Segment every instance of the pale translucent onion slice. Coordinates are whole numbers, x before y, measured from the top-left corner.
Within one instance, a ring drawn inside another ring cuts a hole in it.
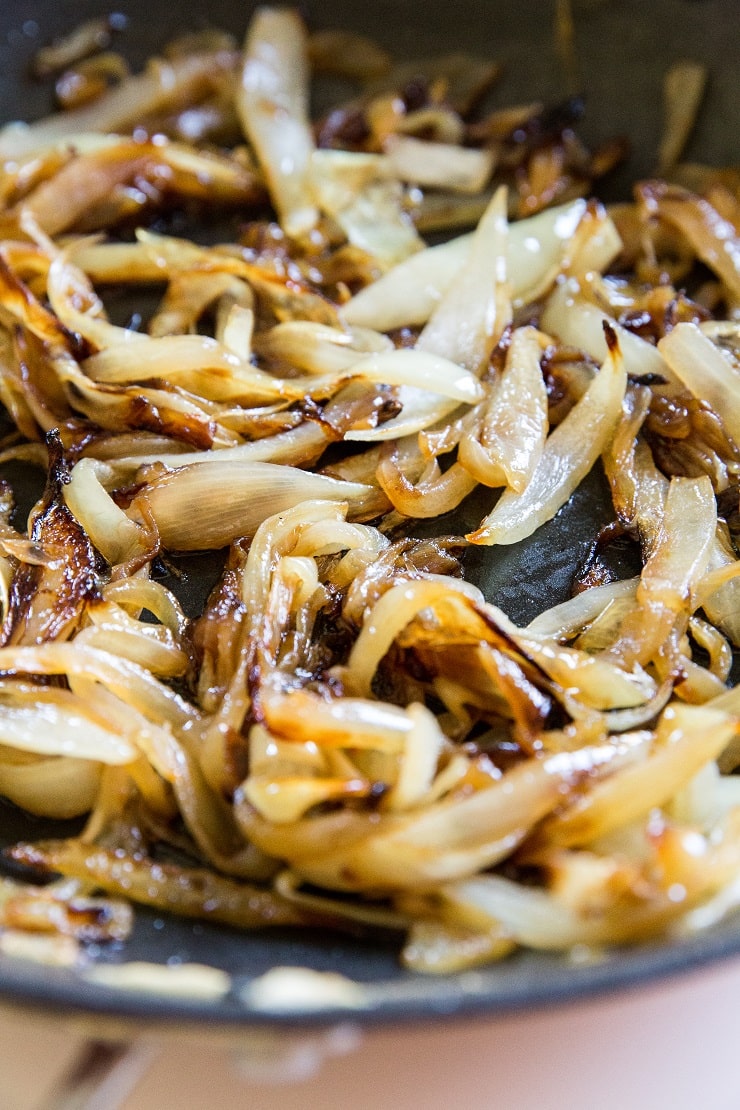
[[[175,642],[168,630],[156,625],[137,621],[113,604],[97,606],[90,614],[91,624],[77,633],[74,644],[91,647],[125,659],[147,669],[151,674],[164,679],[182,678],[188,670],[188,656]]]
[[[411,390],[440,395],[457,403],[473,404],[482,398],[483,392],[477,377],[464,367],[464,363],[441,353],[436,353],[418,344],[416,348],[400,348],[392,351],[369,355],[353,362],[339,378],[339,382],[355,377],[382,384],[402,386],[401,397]],[[373,438],[370,434],[366,437],[359,433],[349,432],[347,438],[355,439]],[[387,438],[384,433],[377,438]],[[382,433],[386,426],[381,426]]]
[[[535,638],[515,629],[511,629],[512,637],[522,651],[553,679],[557,690],[561,691],[574,716],[585,706],[604,711],[637,707],[650,700],[656,693],[655,681],[637,666],[628,672],[602,657]],[[497,619],[501,622],[501,615],[495,610]]]
[[[533,825],[554,807],[581,774],[594,772],[614,758],[615,747],[605,746],[525,762],[472,794],[448,797],[422,810],[399,815],[383,815],[365,838],[347,845],[339,843],[315,857],[305,856],[289,862],[307,880],[335,889],[354,890],[432,889],[442,882],[469,875],[509,855]]]
[[[211,337],[194,335],[147,338],[134,344],[119,343],[85,359],[82,365],[84,372],[95,381],[115,384],[159,378],[181,384],[214,400],[242,400],[245,404],[274,400],[282,394],[281,382],[244,363]],[[302,391],[286,387],[289,395]]]
[[[661,932],[669,922],[685,911],[685,905],[672,901],[663,893],[644,900],[612,898],[610,904],[600,913],[592,908],[589,914],[540,887],[526,886],[499,875],[481,875],[444,887],[438,897],[446,915],[475,924],[482,930],[496,929],[520,945],[543,950],[571,950],[580,946],[597,948],[604,945],[640,941]]]
[[[483,521],[478,529],[467,537],[474,543],[487,545],[516,543],[530,535],[562,507],[599,457],[613,433],[618,421],[627,381],[627,376],[619,345],[615,343],[602,367],[583,396],[548,438],[530,482],[522,494],[506,489],[493,510]]]
[[[365,251],[384,269],[393,267],[422,249],[423,244],[404,205],[404,194],[401,184],[390,172],[390,166],[386,156],[338,150],[317,150],[312,154],[311,171],[311,186],[313,195],[322,211],[336,221],[351,244]]]
[[[706,570],[717,527],[716,503],[710,480],[703,478],[673,478],[670,483],[661,525],[655,544],[643,568],[636,596],[637,607],[626,615],[620,628],[618,638],[608,651],[626,667],[638,663],[645,665],[661,650],[678,621],[685,626],[695,604],[694,595]]]
[[[390,338],[370,329],[342,330],[310,321],[297,320],[281,322],[259,335],[257,342],[257,353],[262,359],[276,360],[309,374],[341,373],[353,365],[360,355],[392,351],[393,344]]]
[[[339,218],[342,212],[351,207],[358,196],[371,185],[391,179],[389,161],[384,155],[376,153],[328,149],[313,150],[311,161],[312,188],[324,212],[334,218]]]
[[[474,234],[470,233],[418,253],[354,296],[341,311],[348,324],[372,327],[382,331],[426,322],[452,283],[461,275],[469,257]],[[587,208],[586,201],[577,200],[568,205],[546,211],[528,219],[512,223],[509,229],[508,270],[514,307],[535,299],[554,281],[568,244]],[[604,256],[604,267],[613,257],[615,252],[612,247]]]
[[[607,349],[604,337],[603,321],[607,320],[617,335],[628,374],[632,376],[657,375],[671,381],[675,380],[667,361],[655,347],[639,336],[623,328],[606,312],[587,297],[580,281],[574,277],[557,283],[547,301],[540,322],[541,328],[565,344],[586,352],[599,361],[606,357]]]
[[[717,758],[738,732],[738,722],[715,708],[674,705],[665,709],[644,758],[621,769],[592,787],[588,794],[562,813],[549,819],[543,827],[541,835],[549,842],[565,846],[586,844],[648,814],[651,809],[661,806],[689,781],[702,766]]]
[[[380,460],[376,472],[378,483],[397,512],[413,518],[426,519],[439,516],[456,508],[478,483],[457,461],[442,472],[435,459],[416,484],[411,482],[396,461],[392,458]]]
[[[185,271],[214,269],[247,276],[251,268],[237,256],[222,254],[218,248],[207,249],[190,241],[156,233],[144,228],[137,228],[135,242],[91,242],[88,238],[71,245],[75,262],[95,283],[159,283],[167,281],[172,274]]]
[[[609,710],[604,713],[605,723],[611,733],[615,734],[644,728],[653,724],[655,720],[667,705],[673,696],[674,692],[673,676],[669,675],[656,690],[653,696],[640,705]],[[708,673],[701,669],[703,674]]]
[[[665,121],[663,134],[658,151],[658,173],[663,177],[669,174],[677,163],[692,132],[704,94],[708,74],[707,67],[695,61],[681,60],[671,65],[664,77],[663,88]]]
[[[101,764],[93,760],[68,757],[37,758],[27,762],[8,762],[0,755],[0,793],[28,812],[41,816],[64,820],[80,816],[92,809],[100,788]],[[88,732],[87,736],[88,742],[93,738]]]
[[[144,530],[117,506],[97,477],[97,465],[92,459],[81,459],[72,469],[69,482],[63,487],[63,495],[68,508],[82,525],[93,544],[112,565],[122,563],[147,550],[150,545]]]
[[[565,253],[560,265],[561,271],[569,276],[584,280],[587,276],[603,274],[624,248],[621,237],[609,212],[597,201],[590,199],[582,218],[576,227],[572,236],[567,243]],[[547,287],[541,287],[536,289],[530,299],[536,299],[542,296]],[[549,284],[555,279],[552,275]]]
[[[196,452],[185,451],[148,453],[144,448],[140,454],[110,459],[105,462],[106,472],[112,476],[127,478],[141,467],[159,462],[169,467],[174,467],[216,463],[222,464],[228,461],[240,463],[248,462],[282,464],[290,466],[299,466],[318,457],[333,437],[321,425],[314,423],[304,423],[289,431],[232,447]],[[111,476],[111,485],[116,481]]]
[[[710,552],[708,564],[708,577],[713,572],[721,573],[725,567],[733,576],[707,595],[704,588],[709,583],[705,579],[697,589],[697,598],[710,621],[722,630],[736,646],[740,646],[740,580],[734,576],[735,571],[740,567],[730,540],[720,524]]]
[[[141,74],[125,79],[91,105],[54,115],[28,126],[8,125],[0,133],[0,159],[14,158],[67,139],[71,141],[80,133],[111,132],[133,127],[143,118],[191,99],[197,90],[208,89],[220,76],[234,69],[236,58],[233,53],[219,51],[188,55],[170,62],[158,59]]]
[[[531,621],[525,628],[528,633],[557,640],[570,638],[580,632],[601,614],[612,601],[625,599],[634,600],[639,578],[631,578],[593,587],[560,604],[546,610]]]
[[[236,105],[244,131],[254,147],[268,182],[271,195],[282,225],[288,236],[299,237],[308,234],[316,224],[319,215],[309,189],[309,169],[314,144],[308,116],[308,87],[307,36],[302,20],[296,11],[263,6],[253,15],[247,34],[241,80],[237,90]]]
[[[659,343],[659,350],[675,375],[693,395],[706,402],[720,417],[727,433],[736,444],[740,446],[740,373],[731,359],[692,323],[679,323]]]
[[[61,252],[52,260],[47,276],[47,294],[52,308],[64,325],[72,332],[82,336],[98,349],[117,344],[146,342],[146,336],[132,329],[111,325],[106,318],[102,303],[92,289],[81,270],[70,259],[70,252]],[[79,306],[87,302],[84,309]]]
[[[145,608],[175,636],[183,636],[187,623],[187,619],[179,603],[172,593],[162,584],[147,577],[135,576],[111,581],[102,588],[103,598],[107,601],[113,601],[137,617]]]
[[[416,343],[416,352],[448,359],[478,377],[483,372],[495,343],[510,320],[511,312],[507,282],[507,239],[506,190],[502,188],[497,191],[473,236],[464,273],[445,293]],[[413,434],[443,418],[456,407],[442,395],[434,396],[415,387],[401,389],[399,396],[403,409],[399,415],[378,428],[362,432],[348,432],[346,438],[373,442]]]
[[[710,835],[729,815],[740,803],[740,779],[736,776],[723,775],[715,762],[709,762],[698,771],[683,789],[679,790],[665,808],[670,818],[685,826],[692,826]]]
[[[384,809],[391,812],[401,812],[417,806],[425,800],[437,773],[439,758],[447,740],[435,716],[423,705],[415,703],[407,707],[406,711],[413,723],[413,728],[406,737],[396,780],[383,800]]]
[[[672,477],[665,505],[661,533],[654,549],[644,566],[637,594],[638,605],[643,607],[647,626],[660,627],[660,613],[670,611],[680,620],[677,628],[684,626],[687,615],[697,607],[703,581],[716,540],[717,528],[717,507],[709,477],[693,479]],[[660,642],[654,630],[651,638],[655,646]],[[689,672],[695,665],[688,663]],[[706,672],[701,667],[697,674]]]
[[[210,465],[182,467],[152,478],[147,487],[147,496],[151,512],[164,545],[172,550],[190,551],[221,548],[241,536],[251,536],[266,519],[274,514],[317,498],[345,502],[355,511],[372,489],[359,483],[344,482],[291,467],[267,463],[214,460]]]
[[[342,387],[355,380],[373,382],[379,385],[399,385],[401,398],[420,395],[427,399],[427,407],[439,406],[441,397],[453,408],[462,403],[473,404],[481,398],[483,391],[475,376],[448,358],[443,358],[433,353],[411,348],[399,348],[368,355],[359,355],[355,351],[346,369],[334,373],[302,378],[274,379],[280,395],[295,399],[309,396],[316,400],[336,394]],[[366,433],[349,431],[346,438],[374,438],[374,428]],[[389,438],[381,433],[379,438]]]
[[[426,578],[397,584],[381,596],[365,619],[360,634],[354,644],[347,663],[345,681],[348,689],[360,696],[369,696],[373,677],[378,665],[390,648],[396,637],[411,620],[426,608],[444,600],[450,590],[469,597],[466,583],[451,579],[432,579]],[[475,591],[479,599],[479,591]]]
[[[81,685],[93,686],[97,683],[120,698],[124,709],[127,705],[139,711],[150,720],[158,722],[164,731],[168,725],[178,729],[200,718],[199,711],[143,668],[127,661],[89,647],[77,646],[73,643],[47,643],[39,647],[0,647],[0,670],[9,673],[48,675],[65,675],[73,691],[78,680]]]
[[[256,640],[262,640],[264,636],[264,620],[270,594],[271,576],[279,558],[293,553],[300,543],[303,533],[317,523],[331,527],[332,523],[344,524],[347,514],[348,503],[329,499],[299,501],[281,513],[267,516],[257,530],[250,546],[241,584],[242,599],[246,607],[251,630]]]
[[[650,407],[653,395],[648,387],[630,385],[626,391],[622,414],[613,438],[602,456],[605,474],[611,486],[612,500],[619,520],[629,528],[637,530],[644,559],[648,558],[658,540],[668,488],[668,480],[655,464],[651,450],[639,434]]]
[[[548,429],[548,397],[540,365],[541,346],[534,328],[518,328],[513,332],[503,371],[493,382],[481,416],[481,426],[477,436],[462,436],[459,447],[459,459],[463,466],[483,483],[491,487],[508,486],[516,492],[522,492],[532,477],[542,452]]]
[[[362,378],[382,384],[402,384],[413,390],[440,395],[458,402],[472,404],[480,398],[482,391],[477,381],[465,369],[434,353],[408,349],[400,349],[351,359],[349,367],[334,374],[307,380],[275,378],[256,369],[210,337],[194,335],[175,335],[149,339],[129,349],[127,344],[114,344],[83,362],[84,372],[96,381],[112,384],[161,378],[185,386],[211,400],[256,403],[282,398],[299,399],[309,392],[315,397],[334,393],[346,382],[354,378]]]
[[[138,752],[128,739],[109,727],[95,715],[87,712],[84,702],[65,691],[34,694],[33,690],[25,686],[25,698],[20,693],[10,701],[4,697],[0,701],[0,743],[19,749],[44,755],[67,756],[116,765],[128,764],[137,758]]]
[[[244,362],[251,361],[255,319],[252,307],[229,300],[221,303],[229,308],[219,306],[215,335],[216,339],[223,344],[225,348]]]
[[[401,180],[424,187],[441,188],[457,192],[476,194],[486,187],[494,168],[496,157],[492,148],[467,148],[454,143],[432,142],[407,135],[396,134],[389,137],[384,144],[384,151],[389,161],[391,172]]]
[[[320,749],[332,747],[381,750],[398,754],[402,751],[414,727],[414,721],[407,710],[382,702],[350,697],[326,701],[304,690],[283,693],[265,692],[261,700],[264,705],[266,723],[273,735],[288,742],[314,744]]]
[[[706,569],[715,534],[717,521],[716,503],[709,478],[705,476],[698,478],[671,478],[663,518],[662,537],[643,569],[637,593],[639,603],[649,594],[651,602],[657,602],[675,610],[688,605]]]
[[[509,299],[509,228],[507,214],[507,189],[501,186],[496,192],[473,234],[465,267],[445,293],[417,340],[416,348],[449,358],[479,376],[485,367],[494,344],[510,320],[511,310]]]
[[[243,280],[228,273],[192,272],[172,275],[166,293],[148,324],[147,333],[154,338],[169,335],[188,334],[198,330],[199,322],[209,307],[215,306],[217,312],[223,304],[229,304],[229,310],[238,309],[247,313],[246,341],[237,342],[237,350],[232,346],[227,347],[245,362],[249,362],[251,355],[251,329],[254,299],[251,289]],[[235,338],[238,329],[234,328]]]

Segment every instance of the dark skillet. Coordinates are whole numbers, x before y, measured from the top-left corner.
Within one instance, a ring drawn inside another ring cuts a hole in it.
[[[233,991],[219,1002],[186,1001],[150,994],[125,993],[92,984],[79,974],[0,957],[0,994],[8,1001],[153,1021],[238,1024],[259,1022],[306,1023],[351,1016],[356,1021],[416,1020],[552,1004],[597,991],[611,990],[740,953],[740,922],[731,919],[691,939],[655,943],[612,953],[599,961],[578,965],[563,957],[525,953],[480,971],[437,979],[414,976],[399,969],[396,945],[298,933],[240,934],[220,927],[190,923],[139,910],[134,935],[121,952],[101,954],[104,961],[145,960],[163,964],[194,961],[222,968],[232,975]],[[688,155],[695,160],[726,164],[740,161],[735,127],[740,95],[740,74],[732,44],[740,40],[740,8],[734,0],[572,0],[577,19],[578,71],[588,110],[581,134],[594,143],[619,133],[629,135],[634,146],[628,165],[607,185],[611,196],[627,195],[629,180],[652,173],[660,130],[661,77],[669,63],[685,56],[706,62],[711,70],[710,87]],[[495,96],[499,104],[539,100],[555,104],[569,92],[552,40],[552,3],[547,0],[529,2],[372,0],[364,4],[317,0],[301,5],[309,21],[316,26],[349,27],[373,35],[403,59],[465,48],[503,61],[507,72]],[[525,622],[545,606],[567,597],[572,575],[598,529],[609,517],[609,503],[601,476],[593,474],[562,513],[531,540],[510,550],[478,550],[468,559],[467,574],[516,620]],[[7,0],[0,8],[0,121],[35,117],[49,111],[49,91],[26,80],[27,63],[36,47],[93,14],[112,10],[95,0]],[[224,0],[128,0],[119,4],[129,20],[117,43],[136,66],[174,34],[212,24],[242,33],[251,5]],[[256,1009],[241,990],[249,981],[277,964],[338,971],[361,986],[359,1010],[336,1007],[310,1014],[294,1009],[280,1014]],[[0,842],[60,834],[0,803]],[[213,564],[189,561],[185,602],[192,609],[216,572]],[[480,519],[480,510],[468,505],[444,523],[444,530],[460,533]]]

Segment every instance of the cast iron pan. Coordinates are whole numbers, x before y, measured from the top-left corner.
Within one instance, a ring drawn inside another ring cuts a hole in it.
[[[419,1020],[559,1003],[592,992],[611,990],[740,953],[740,921],[731,919],[693,938],[616,951],[584,964],[559,956],[522,953],[489,968],[437,979],[415,976],[400,969],[396,946],[295,932],[244,934],[207,924],[194,924],[138,909],[134,934],[123,950],[99,954],[102,961],[144,960],[166,965],[194,961],[224,969],[232,976],[233,990],[219,1001],[183,1000],[156,994],[125,992],[93,984],[79,972],[40,967],[28,962],[0,957],[0,997],[48,1009],[71,1009],[139,1020],[236,1025],[254,1023],[311,1024],[350,1016],[355,1021]],[[740,40],[740,8],[734,0],[575,0],[580,84],[586,98],[585,139],[594,142],[627,133],[634,144],[630,162],[607,186],[611,196],[627,195],[630,179],[651,174],[660,130],[661,76],[671,62],[686,56],[709,64],[710,88],[689,153],[690,158],[724,165],[738,161],[735,123],[740,97],[740,74],[732,44]],[[552,39],[553,1],[481,0],[372,0],[362,3],[337,0],[313,0],[301,6],[312,26],[349,27],[375,36],[401,58],[420,57],[458,48],[502,60],[507,74],[494,96],[500,104],[540,100],[555,104],[569,92]],[[467,575],[517,621],[527,622],[542,608],[568,596],[572,574],[600,525],[609,518],[609,500],[602,475],[593,473],[555,520],[517,548],[473,550],[468,559]],[[0,121],[35,117],[49,111],[49,91],[26,80],[27,63],[36,47],[95,13],[110,12],[114,6],[94,0],[7,0],[0,8]],[[174,34],[212,24],[242,34],[251,5],[221,0],[122,0],[127,26],[117,43],[136,66]],[[248,998],[251,979],[280,964],[339,972],[357,984],[356,1007],[336,1006],[318,1011],[258,1009]],[[58,835],[60,826],[32,819],[0,803],[0,843]],[[213,560],[188,559],[185,565],[184,604],[194,611],[219,569]],[[478,522],[487,504],[469,502],[444,522],[444,530],[460,534]],[[30,475],[14,474],[27,500],[34,495]]]

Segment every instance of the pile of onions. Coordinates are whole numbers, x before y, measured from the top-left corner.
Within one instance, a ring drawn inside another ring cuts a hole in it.
[[[120,939],[130,927],[130,901],[237,926],[302,925],[400,932],[407,967],[441,973],[500,958],[519,945],[544,949],[629,943],[699,927],[734,909],[740,893],[740,699],[729,682],[733,649],[740,644],[740,567],[734,543],[740,468],[740,195],[737,179],[676,165],[689,124],[680,110],[661,153],[675,180],[639,184],[634,203],[611,210],[587,197],[613,146],[592,157],[563,123],[531,144],[513,138],[549,116],[537,105],[471,115],[499,69],[479,59],[433,59],[423,81],[363,38],[309,33],[294,10],[259,8],[242,47],[216,32],[182,39],[140,74],[86,56],[109,44],[111,27],[89,24],[39,59],[44,72],[85,65],[84,101],[43,121],[0,130],[0,399],[13,426],[1,456],[46,468],[46,489],[21,531],[7,487],[0,498],[0,793],[29,812],[53,818],[87,817],[80,836],[9,848],[10,859],[57,881],[42,888],[1,880],[0,949],[24,932],[55,941],[48,958],[78,959],[64,941]],[[617,582],[600,562],[572,598],[520,628],[461,575],[465,547],[518,544],[555,516],[599,461],[611,487],[615,534],[630,536],[642,556],[639,577]],[[155,572],[171,554],[224,550],[226,565],[201,614],[189,619]],[[238,240],[207,246],[148,228],[148,217],[175,203],[202,218],[229,205],[247,224]],[[490,510],[467,537],[414,538],[413,520],[441,518],[481,485],[491,489]],[[308,116],[310,78],[335,68],[359,85],[356,99],[314,124]],[[119,284],[157,301],[142,331],[110,322],[104,299]],[[421,232],[460,229],[475,227],[430,247]]]

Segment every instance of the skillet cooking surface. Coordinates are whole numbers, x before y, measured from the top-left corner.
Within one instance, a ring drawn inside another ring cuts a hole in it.
[[[216,1002],[120,991],[90,983],[82,974],[0,957],[0,995],[51,1008],[61,1006],[140,1018],[233,1023],[256,1021],[304,1022],[329,1020],[351,1013],[353,1020],[416,1019],[550,1003],[641,981],[740,952],[740,922],[729,920],[697,937],[614,952],[582,965],[563,957],[522,953],[490,968],[437,979],[412,975],[399,967],[396,946],[295,932],[243,934],[221,927],[184,921],[137,909],[134,935],[122,951],[100,953],[104,961],[143,960],[161,964],[197,961],[223,969],[232,976],[232,993]],[[660,131],[660,87],[665,68],[680,57],[691,57],[710,65],[710,86],[688,157],[721,165],[738,161],[734,123],[740,96],[740,74],[727,47],[740,33],[740,6],[730,0],[574,0],[581,87],[586,94],[587,114],[581,133],[592,143],[616,134],[629,134],[633,145],[630,161],[608,184],[609,196],[627,195],[630,180],[651,174]],[[496,103],[561,100],[568,91],[552,41],[552,2],[536,0],[528,4],[478,0],[450,4],[379,0],[353,6],[331,0],[314,0],[301,6],[311,25],[352,28],[376,36],[399,57],[421,56],[464,48],[503,61],[506,75],[495,92]],[[509,549],[475,549],[468,558],[467,575],[517,621],[528,622],[539,610],[568,596],[571,576],[597,530],[611,515],[603,478],[593,473],[558,517],[528,541]],[[8,0],[0,10],[0,121],[38,116],[49,110],[49,88],[31,85],[24,76],[34,48],[109,6],[84,0]],[[211,24],[242,33],[251,7],[226,0],[183,0],[177,5],[154,0],[121,3],[129,22],[116,44],[137,67],[173,34]],[[359,984],[355,1008],[273,1012],[257,1009],[244,989],[251,979],[280,964],[336,971]],[[59,835],[59,825],[31,819],[0,802],[0,843]],[[184,605],[194,612],[217,571],[213,560],[188,559],[185,568]],[[481,519],[480,507],[468,503],[444,521],[444,531],[462,533]],[[34,496],[27,474],[19,479],[27,500]]]

